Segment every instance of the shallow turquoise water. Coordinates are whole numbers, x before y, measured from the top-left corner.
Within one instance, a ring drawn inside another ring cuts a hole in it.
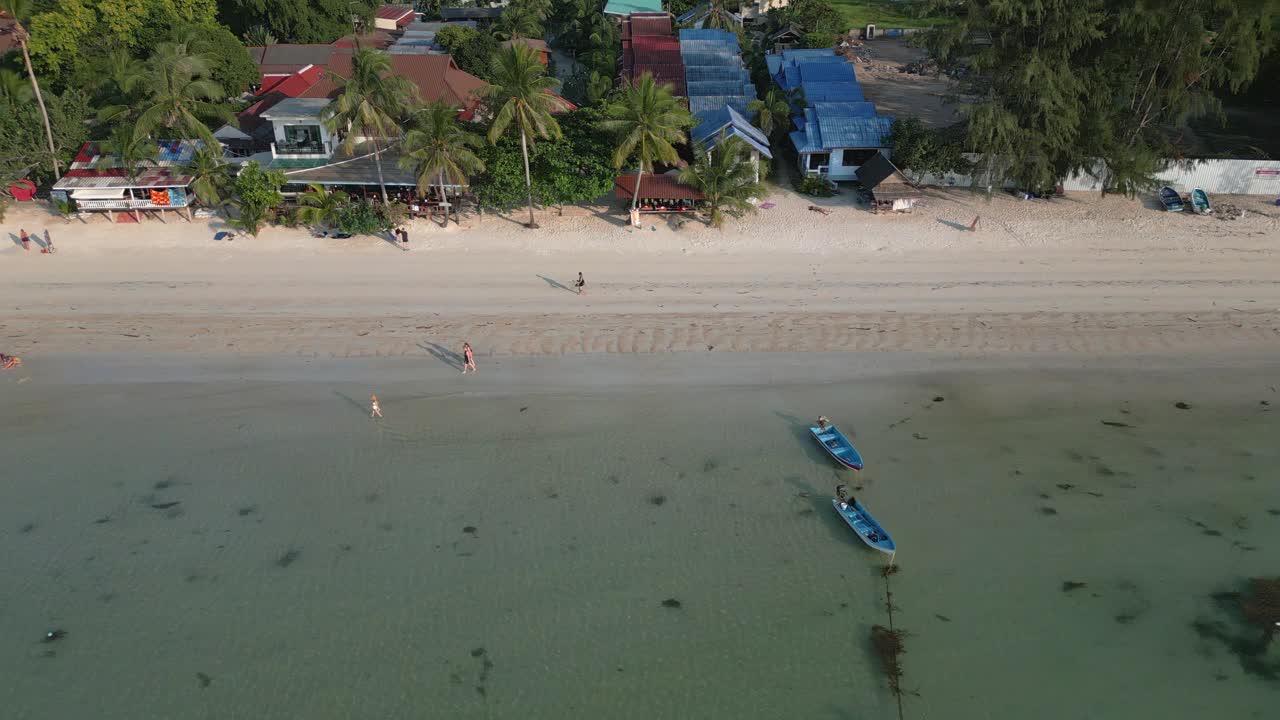
[[[1218,370],[1190,372],[991,372],[762,387],[584,389],[577,393],[461,395],[445,380],[380,384],[385,420],[368,420],[367,382],[0,384],[5,469],[0,490],[0,686],[7,717],[186,718],[854,718],[897,715],[868,641],[870,625],[886,622],[879,557],[862,547],[828,506],[831,487],[847,480],[804,435],[804,421],[823,412],[853,432],[868,464],[858,495],[897,539],[901,572],[892,578],[896,625],[906,629],[905,712],[910,718],[1269,718],[1280,698],[1280,682],[1247,672],[1223,642],[1193,630],[1196,620],[1230,622],[1211,594],[1234,589],[1245,576],[1280,573],[1280,488],[1275,471],[1279,433],[1275,372]],[[38,642],[52,626],[69,633],[55,644]]]

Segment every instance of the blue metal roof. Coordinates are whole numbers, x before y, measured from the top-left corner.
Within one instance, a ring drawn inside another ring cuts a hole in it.
[[[746,120],[747,105],[756,98],[756,89],[741,58],[737,37],[734,33],[713,29],[684,29],[679,32],[681,55],[685,68],[687,96],[690,112],[700,121],[691,134],[695,141],[712,147],[721,133],[740,136],[749,145],[768,157],[772,157],[768,147],[768,139]]]
[[[797,129],[789,135],[799,153],[826,152],[842,148],[882,148],[893,119],[878,115],[873,104],[866,101],[852,65],[829,49],[798,49],[765,57],[771,74],[781,87],[789,92],[798,88],[803,91],[806,107],[792,118]]]
[[[864,102],[865,98],[859,84],[855,83],[835,82],[809,82],[803,84],[804,98],[806,102]]]

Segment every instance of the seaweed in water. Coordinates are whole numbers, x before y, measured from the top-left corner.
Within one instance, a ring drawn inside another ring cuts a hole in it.
[[[1048,516],[1053,516],[1058,514],[1058,511],[1054,508],[1046,506],[1039,508],[1039,512],[1043,515]]]
[[[682,603],[678,599],[672,598],[667,598],[661,602],[662,607],[672,609],[678,609],[682,608]]]
[[[1067,593],[1086,587],[1087,583],[1079,581],[1063,581],[1061,588],[1062,592]]]
[[[36,523],[26,523],[20,528],[19,532],[22,534],[27,534],[33,531],[36,527]],[[1280,514],[1280,511],[1276,511],[1276,514]]]
[[[1179,401],[1175,403],[1175,408],[1182,410],[1187,410],[1192,409],[1190,405],[1184,402]]]
[[[477,534],[477,527],[468,525],[463,528],[462,531],[464,534],[468,534],[474,536]]]
[[[202,672],[197,672],[195,675],[201,688],[206,688],[210,686],[212,680],[210,676]]]
[[[1234,627],[1225,622],[1198,619],[1191,625],[1202,638],[1216,640],[1226,646],[1237,658],[1245,672],[1266,680],[1280,681],[1280,662],[1276,658],[1275,648],[1270,647],[1280,635],[1280,577],[1270,578],[1250,578],[1244,592],[1219,592],[1211,596],[1219,608],[1235,620]]]
[[[888,680],[889,687],[895,696],[901,697],[901,681],[903,673],[901,665],[900,656],[905,653],[904,644],[905,632],[893,629],[877,624],[871,627],[871,638],[873,647],[881,662],[883,670]]]
[[[659,506],[663,505],[667,499],[665,495],[657,494],[649,497],[649,501],[652,505]]]
[[[276,560],[276,565],[282,568],[286,568],[293,564],[300,556],[301,551],[295,548],[290,548]]]
[[[946,399],[942,396],[936,396],[932,399],[934,403],[939,403],[944,401]]]
[[[1240,596],[1239,607],[1248,621],[1263,630],[1264,643],[1271,643],[1280,633],[1280,578],[1252,578],[1247,592]]]
[[[1115,421],[1102,420],[1101,423],[1106,426],[1120,428],[1132,428],[1133,426],[1127,423]]]

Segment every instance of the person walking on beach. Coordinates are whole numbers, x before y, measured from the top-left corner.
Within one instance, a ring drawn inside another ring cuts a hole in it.
[[[375,394],[371,394],[371,418],[383,418],[379,402]]]
[[[580,295],[584,294],[585,285],[585,281],[582,272],[579,272],[576,280],[574,284],[578,294]]]
[[[463,357],[464,363],[462,371],[464,375],[469,368],[473,374],[478,372],[475,362],[472,348],[468,342],[464,342],[463,351]]]
[[[29,251],[30,241],[29,235],[24,229],[20,229],[20,239],[23,249]]]
[[[51,236],[47,228],[43,232],[46,245],[43,252],[50,254],[54,253],[55,249],[51,239]]]

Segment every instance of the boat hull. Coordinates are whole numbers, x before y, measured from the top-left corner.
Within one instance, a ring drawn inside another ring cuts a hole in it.
[[[822,448],[839,464],[849,469],[858,470],[863,469],[863,460],[854,446],[834,425],[829,425],[824,429],[814,426],[809,427],[811,434]]]
[[[892,555],[896,552],[896,544],[890,536],[856,499],[852,504],[841,503],[838,499],[833,499],[832,503],[835,510],[866,545],[885,554]]]

